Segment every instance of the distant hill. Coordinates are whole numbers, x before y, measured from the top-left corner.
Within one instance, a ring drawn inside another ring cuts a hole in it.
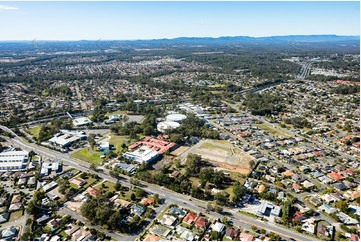
[[[34,50],[38,49],[50,51],[61,50],[91,50],[115,48],[146,48],[191,47],[218,47],[247,46],[251,47],[268,46],[278,46],[283,48],[288,46],[299,47],[306,49],[314,48],[321,49],[338,48],[349,49],[358,52],[360,44],[360,36],[323,35],[289,35],[287,36],[253,37],[245,36],[224,36],[215,38],[209,37],[182,37],[170,39],[130,40],[90,40],[68,41],[51,41],[43,40],[21,41],[0,41],[0,50]]]

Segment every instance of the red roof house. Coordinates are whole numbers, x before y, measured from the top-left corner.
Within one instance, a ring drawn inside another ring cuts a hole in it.
[[[195,225],[196,227],[205,229],[207,224],[207,221],[204,217],[200,216],[200,218],[199,216],[195,222]]]
[[[194,221],[195,223],[195,221],[197,217],[197,215],[193,213],[188,213],[184,219],[183,218],[183,222],[185,222],[187,224],[192,224]]]
[[[240,237],[240,241],[252,241],[253,240],[253,236],[249,234],[245,233],[242,232],[239,237]]]
[[[343,176],[338,173],[334,172],[330,173],[328,173],[327,176],[335,181],[338,181],[343,179]]]

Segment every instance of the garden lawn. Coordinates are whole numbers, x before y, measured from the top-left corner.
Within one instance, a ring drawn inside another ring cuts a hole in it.
[[[106,181],[96,187],[97,189],[102,190],[102,184],[106,185],[105,186],[104,189],[105,191],[114,192],[115,190],[114,185],[115,187],[115,183],[109,182],[110,181]]]
[[[101,154],[100,152],[91,151],[90,148],[84,148],[75,152],[70,155],[71,157],[79,159],[90,163],[95,163],[93,164],[99,165],[103,160],[104,159],[100,158]]]
[[[11,213],[9,218],[9,222],[11,222],[15,221],[19,219],[23,216],[23,211],[21,210],[19,210]]]

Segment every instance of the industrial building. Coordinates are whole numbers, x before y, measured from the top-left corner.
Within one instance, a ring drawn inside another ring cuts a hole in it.
[[[164,133],[164,132],[178,128],[181,125],[177,122],[169,121],[163,121],[165,122],[161,122],[157,124],[157,130]]]
[[[181,123],[187,118],[187,116],[182,114],[177,113],[173,113],[171,114],[166,116],[166,121]]]
[[[18,151],[13,148],[10,148],[0,153],[0,170],[21,170],[26,168],[26,166],[28,159],[29,152],[23,151]]]
[[[123,157],[127,159],[135,161],[139,163],[150,163],[158,158],[159,155],[158,152],[153,150],[147,146],[143,146],[132,152],[127,152],[123,153]]]
[[[79,131],[60,130],[60,132],[54,135],[55,136],[48,141],[53,145],[56,146],[63,148],[71,146],[73,143],[77,141],[86,139],[86,135],[84,131],[79,132]]]
[[[85,117],[79,117],[81,118],[77,118],[73,120],[73,124],[75,127],[79,127],[87,125],[92,123],[92,122],[89,118]]]
[[[281,211],[281,207],[273,204],[265,200],[261,200],[261,204],[259,208],[258,209],[258,214],[266,216],[270,216],[271,215],[276,217],[280,217]]]
[[[120,115],[112,115],[110,116],[109,117],[109,121],[120,121]]]
[[[43,162],[41,167],[40,174],[41,176],[45,176],[50,175],[48,174],[52,171],[59,172],[61,169],[61,164],[60,166],[59,162]]]

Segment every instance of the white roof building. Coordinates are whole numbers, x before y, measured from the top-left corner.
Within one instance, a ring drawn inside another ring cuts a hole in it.
[[[182,114],[176,113],[172,114],[166,116],[166,121],[169,121],[176,122],[180,123],[187,118],[187,116]]]
[[[44,192],[48,192],[49,191],[58,185],[55,181],[50,182],[49,184],[47,184],[44,186],[43,187]]]
[[[92,122],[89,118],[85,117],[81,117],[73,120],[73,125],[77,127],[86,125],[92,123]]]
[[[112,121],[119,121],[120,119],[120,115],[111,115],[110,117],[109,115],[109,120]]]
[[[20,170],[25,169],[28,159],[28,152],[24,151],[9,150],[0,153],[0,170]]]
[[[161,122],[157,124],[157,130],[161,132],[167,132],[165,131],[170,130],[178,128],[180,125],[179,123],[171,121],[163,121],[165,122]]]
[[[40,175],[45,176],[49,174],[49,170],[54,171],[59,171],[59,162],[43,162],[40,173]]]
[[[123,157],[127,159],[129,159],[135,161],[139,163],[149,163],[155,160],[158,156],[159,155],[158,152],[153,150],[146,146],[143,146],[138,149],[132,152],[127,152],[123,153]]]
[[[211,227],[213,231],[215,231],[219,233],[223,231],[225,229],[225,225],[221,223],[217,222],[214,224],[213,223]]]

